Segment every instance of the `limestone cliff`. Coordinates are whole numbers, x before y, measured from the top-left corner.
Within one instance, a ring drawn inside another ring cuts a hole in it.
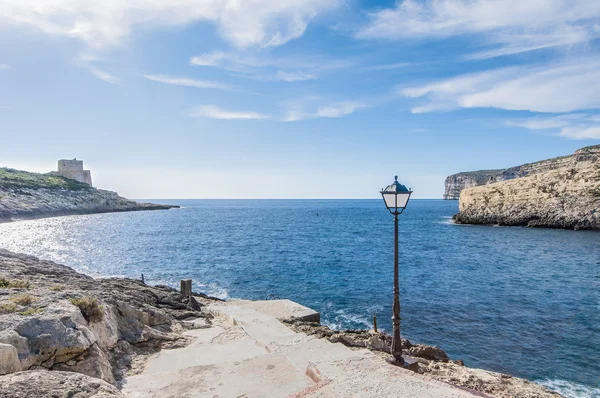
[[[0,168],[0,222],[56,216],[126,211],[168,209],[176,206],[171,206],[146,203],[140,203],[124,198],[113,192],[94,188],[85,183],[80,182],[61,176],[33,173],[6,168]]]
[[[458,200],[462,190],[467,188],[499,182],[545,172],[568,166],[572,160],[572,156],[559,157],[526,164],[505,169],[485,170],[458,173],[447,177],[445,183],[445,192],[442,198],[450,200]]]
[[[600,230],[600,145],[579,149],[574,155],[535,163],[514,169],[525,173],[524,178],[517,173],[512,179],[464,189],[460,195],[459,212],[454,218],[457,223],[478,224],[487,224],[574,229],[587,229]]]

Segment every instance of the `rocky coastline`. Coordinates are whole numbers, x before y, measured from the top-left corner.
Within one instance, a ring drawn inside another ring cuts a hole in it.
[[[451,200],[459,200],[461,192],[465,189],[473,187],[511,180],[551,171],[570,166],[576,154],[575,155],[563,156],[512,167],[505,169],[483,170],[457,173],[447,177],[445,181],[445,191],[442,199]],[[594,147],[582,148],[577,152],[595,148]]]
[[[542,167],[535,172],[526,176],[464,189],[460,194],[459,211],[453,218],[457,224],[475,224],[583,230],[600,230],[600,145],[579,149],[574,155],[554,160],[550,169]]]
[[[184,347],[191,342],[182,333],[190,329],[211,327],[212,314],[202,308],[220,301],[200,293],[192,293],[191,298],[184,297],[175,289],[165,286],[150,286],[139,280],[120,278],[95,279],[79,273],[66,266],[0,249],[0,397],[90,396],[123,397],[120,388],[124,377],[140,371],[149,355],[166,348]],[[461,361],[452,361],[440,348],[404,341],[405,352],[419,360],[419,372],[448,383],[495,396],[548,397],[561,396],[534,383],[509,376],[466,367]],[[296,319],[283,321],[292,329],[351,347],[368,348],[383,355],[389,352],[390,337],[382,333],[375,334],[368,331],[334,331],[325,326]]]
[[[6,168],[0,168],[0,222],[70,215],[77,215],[101,213],[149,210],[165,210],[180,207],[176,206],[147,203],[141,203],[121,197],[115,192],[93,188],[87,184],[56,175],[32,173]]]

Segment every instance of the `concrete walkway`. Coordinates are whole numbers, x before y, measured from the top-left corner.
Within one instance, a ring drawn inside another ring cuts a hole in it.
[[[393,367],[366,349],[353,350],[340,344],[294,332],[277,320],[291,315],[314,317],[316,312],[287,300],[258,301],[234,301],[210,306],[209,310],[215,315],[212,328],[190,330],[186,334],[195,340],[185,348],[162,351],[149,360],[143,373],[126,379],[122,392],[129,397],[227,397],[468,397],[474,397],[470,393],[401,368]]]

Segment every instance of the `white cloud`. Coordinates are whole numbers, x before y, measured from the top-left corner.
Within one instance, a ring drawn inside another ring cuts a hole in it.
[[[531,130],[542,131],[562,136],[571,139],[600,139],[600,115],[591,115],[583,113],[572,113],[563,115],[547,117],[536,117],[524,119],[510,120],[505,123],[510,126],[521,127]]]
[[[27,0],[11,1],[0,1],[0,20],[8,21],[18,25],[28,25],[48,34],[72,37],[87,43],[89,47],[97,49],[121,45],[135,29],[186,25],[194,22],[207,21],[214,23],[220,36],[237,47],[246,47],[256,45],[265,47],[281,45],[290,40],[300,37],[304,32],[309,22],[320,14],[337,6],[340,0],[177,0],[162,1],[148,0],[105,0],[101,2],[84,0]]]
[[[369,24],[356,35],[360,38],[375,38],[397,40],[436,39],[468,35],[490,48],[469,56],[471,58],[482,59],[559,46],[569,46],[586,42],[600,35],[596,22],[600,16],[600,3],[596,0],[523,0],[406,0],[398,1],[395,7],[373,13]]]
[[[319,97],[310,97],[292,101],[287,101],[282,104],[285,110],[282,120],[287,122],[298,121],[315,118],[339,118],[353,113],[358,110],[366,108],[367,104],[357,101],[340,101],[334,102],[326,101]]]
[[[204,81],[198,80],[182,77],[176,77],[164,75],[144,75],[145,78],[149,80],[165,84],[197,88],[201,88],[228,90],[233,90],[233,88],[227,85],[218,82],[210,81]]]
[[[269,119],[271,116],[255,112],[241,111],[230,111],[224,110],[214,105],[203,105],[196,108],[190,115],[192,117],[201,117],[214,119],[233,120],[242,120],[265,119]]]
[[[365,108],[366,106],[364,103],[351,101],[344,102],[340,102],[331,104],[319,107],[315,113],[315,116],[320,117],[336,118],[351,114],[352,113],[359,109]]]
[[[526,110],[538,112],[551,112],[558,113],[600,108],[600,57],[591,57],[551,65],[503,68],[463,75],[430,83],[420,87],[400,88],[398,92],[407,97],[427,99],[426,103],[413,107],[413,113],[420,113],[461,108],[495,108],[511,110]]]
[[[276,77],[281,80],[288,82],[292,82],[310,80],[317,78],[314,74],[302,72],[302,71],[291,72],[277,71]]]
[[[318,97],[311,97],[298,100],[288,101],[281,104],[284,110],[282,115],[260,113],[252,111],[234,111],[226,110],[214,105],[204,105],[197,107],[194,111],[190,113],[190,117],[198,117],[227,120],[239,120],[268,119],[276,121],[290,122],[316,118],[339,118],[350,114],[356,111],[368,107],[365,103],[354,101],[346,101],[330,102]]]
[[[316,79],[319,75],[329,71],[341,69],[351,66],[352,62],[348,60],[337,60],[315,55],[291,56],[284,58],[271,56],[268,51],[263,50],[259,55],[241,51],[230,52],[213,51],[190,58],[190,64],[195,66],[210,67],[215,67],[226,71],[235,73],[237,76],[265,81],[283,81],[292,82]]]
[[[9,66],[5,64],[0,64],[0,70],[5,69],[9,69]]]
[[[115,76],[94,66],[87,66],[88,70],[96,77],[108,83],[113,84],[117,84],[121,83],[121,80]]]

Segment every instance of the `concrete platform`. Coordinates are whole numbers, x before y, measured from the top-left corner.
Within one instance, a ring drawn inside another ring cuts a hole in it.
[[[297,304],[287,300],[275,300],[262,302],[233,301],[210,306],[208,310],[216,316],[212,328],[196,329],[185,333],[194,339],[188,347],[162,351],[149,360],[145,370],[139,375],[126,378],[122,392],[129,397],[212,397],[393,397],[474,397],[470,393],[401,368],[392,366],[366,349],[354,350],[340,344],[294,332],[278,321],[278,317],[287,318],[290,313],[303,313],[295,309]]]
[[[232,300],[226,302],[228,306],[235,306],[253,309],[264,314],[272,316],[279,320],[295,318],[309,322],[320,322],[320,313],[300,304],[287,299],[280,299],[276,300],[262,300],[258,301],[242,300]],[[212,311],[218,310],[218,306],[211,306]]]

